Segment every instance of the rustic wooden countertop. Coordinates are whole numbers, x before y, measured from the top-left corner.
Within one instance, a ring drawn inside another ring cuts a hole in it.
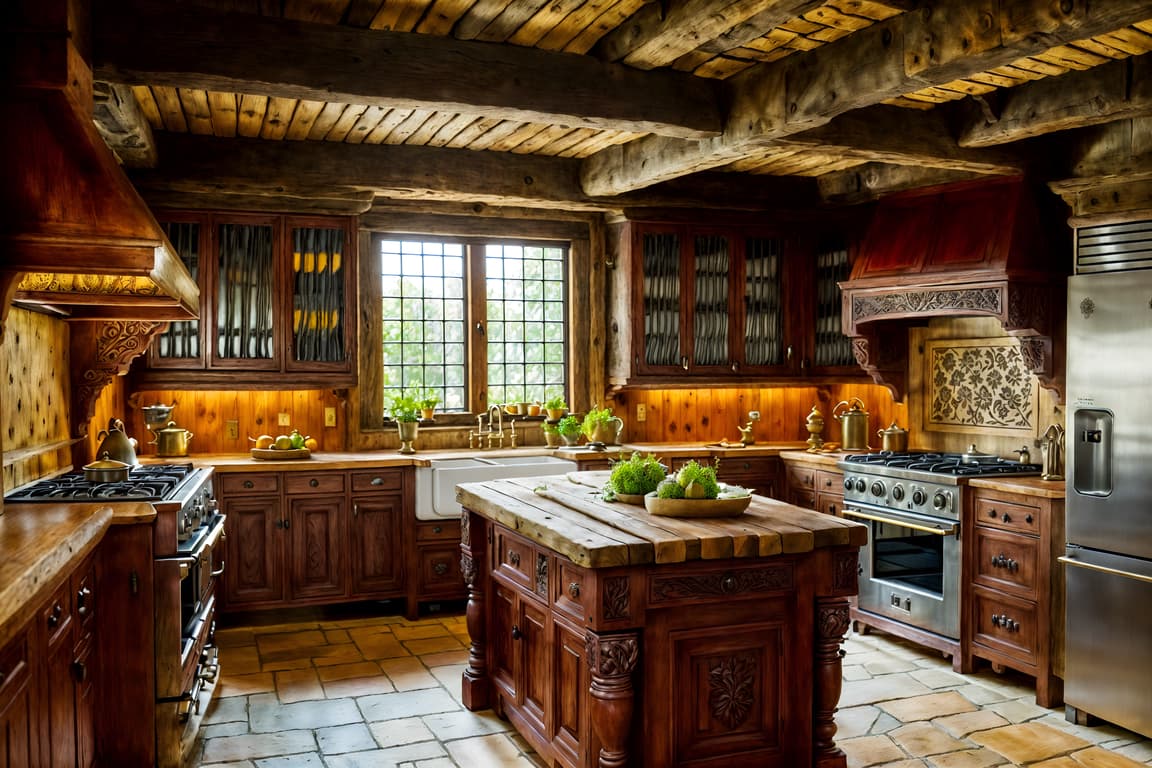
[[[998,491],[1052,499],[1065,499],[1065,480],[1044,480],[1037,476],[1021,477],[1001,476],[1003,477],[991,477],[973,478],[968,481],[968,486],[976,488],[986,488]]]
[[[745,514],[730,518],[676,518],[651,515],[641,506],[601,500],[601,492],[609,472],[575,472],[567,475],[461,484],[459,488],[461,505],[571,559],[576,564],[592,568],[654,563],[671,563],[702,559],[749,558],[808,552],[820,548],[844,545],[861,546],[867,541],[867,527],[847,520],[806,510],[775,500],[755,495]]]
[[[810,453],[805,450],[788,450],[779,452],[780,458],[785,461],[798,462],[817,465],[831,469],[839,469],[836,464],[846,457],[860,451],[842,451],[838,450],[816,453]]]
[[[73,570],[98,544],[110,525],[152,522],[156,513],[149,503],[117,503],[114,511],[112,506],[99,503],[66,503],[34,504],[6,503],[0,518],[0,550],[4,555],[0,562],[0,648],[24,624],[36,607],[60,581],[61,577]]]

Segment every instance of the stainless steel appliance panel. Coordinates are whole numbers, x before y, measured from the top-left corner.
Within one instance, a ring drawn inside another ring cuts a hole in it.
[[[1152,562],[1069,546],[1068,555],[1060,560],[1065,564],[1068,630],[1066,641],[1065,680],[1065,699],[1068,704],[1118,725],[1146,735],[1152,735],[1152,657],[1149,643],[1152,631]]]
[[[1067,392],[1067,466],[1066,533],[1068,542],[1095,549],[1119,552],[1152,560],[1152,414],[1152,395],[1147,386],[1152,377],[1152,271],[1078,275],[1069,279],[1068,299]]]

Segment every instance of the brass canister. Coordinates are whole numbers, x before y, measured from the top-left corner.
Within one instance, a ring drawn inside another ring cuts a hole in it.
[[[837,404],[831,416],[840,422],[842,434],[841,450],[868,450],[869,421],[869,414],[864,408],[864,403],[857,396],[850,401],[846,400]],[[841,405],[846,409],[840,412]]]
[[[908,430],[899,427],[896,422],[892,422],[892,424],[886,429],[879,430],[877,434],[881,439],[881,450],[896,453],[905,453],[908,449]]]

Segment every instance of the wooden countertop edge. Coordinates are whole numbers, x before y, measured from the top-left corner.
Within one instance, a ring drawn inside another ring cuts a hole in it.
[[[975,488],[984,488],[1005,492],[1052,499],[1064,499],[1066,495],[1065,480],[1044,480],[1039,477],[1007,477],[993,477],[973,478],[968,481],[969,486]]]

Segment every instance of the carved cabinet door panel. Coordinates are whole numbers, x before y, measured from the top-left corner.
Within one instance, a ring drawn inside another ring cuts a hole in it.
[[[226,561],[228,565],[223,581],[227,606],[234,608],[253,603],[279,601],[284,598],[283,565],[283,534],[279,495],[221,499],[221,511],[227,516]]]
[[[354,497],[352,501],[352,513],[350,521],[350,534],[352,593],[359,596],[375,593],[396,591],[403,583],[403,551],[401,545],[400,526],[403,514],[403,498],[397,494],[374,494]]]
[[[570,627],[563,620],[555,619],[553,623],[553,665],[555,678],[551,736],[558,758],[571,765],[584,765],[590,726],[586,703],[590,680],[586,656],[586,642],[584,632]]]
[[[347,547],[344,498],[300,497],[289,500],[290,542],[290,580],[292,597],[300,598],[340,596],[346,594],[348,581],[345,563]]]

